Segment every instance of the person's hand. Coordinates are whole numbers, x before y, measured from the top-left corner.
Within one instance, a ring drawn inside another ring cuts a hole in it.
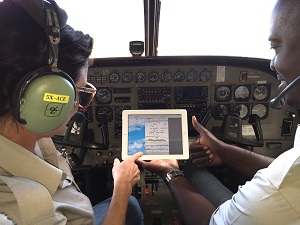
[[[135,161],[142,156],[142,152],[138,152],[124,160],[125,161],[120,162],[120,160],[116,158],[114,160],[113,166],[112,173],[114,180],[115,186],[118,182],[119,183],[124,185],[129,183],[129,184],[132,188],[140,179],[140,171]]]
[[[179,168],[177,160],[153,160],[148,162],[138,159],[136,162],[138,165],[145,169],[158,175],[163,178],[165,177],[167,173],[175,169],[177,169]]]
[[[198,132],[200,136],[197,140],[192,143],[191,144],[189,149],[190,151],[190,159],[191,157],[193,163],[197,165],[198,167],[215,166],[223,164],[221,157],[221,152],[225,143],[224,143],[218,139],[209,131],[200,124],[197,120],[195,116],[193,116],[192,119],[192,123],[194,127]]]
[[[199,137],[198,139],[190,144],[189,149],[190,154],[190,158],[194,164],[201,168],[204,167],[211,166],[214,156],[210,149],[209,150],[208,146],[200,144],[199,141]]]

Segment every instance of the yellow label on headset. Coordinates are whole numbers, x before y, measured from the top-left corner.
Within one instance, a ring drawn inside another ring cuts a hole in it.
[[[50,102],[63,103],[67,103],[69,102],[69,98],[70,96],[65,95],[61,95],[49,93],[44,93],[44,97],[43,100],[46,101]]]

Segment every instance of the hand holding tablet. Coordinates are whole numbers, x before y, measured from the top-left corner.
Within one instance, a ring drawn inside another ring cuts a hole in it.
[[[160,109],[158,110],[124,110],[122,113],[122,158],[123,160],[137,152],[143,152],[143,156],[140,158],[141,160],[164,159],[189,159],[189,153],[188,129],[187,120],[187,111],[184,109]]]

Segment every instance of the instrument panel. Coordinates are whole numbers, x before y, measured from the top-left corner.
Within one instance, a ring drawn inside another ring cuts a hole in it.
[[[277,95],[279,82],[276,77],[276,73],[269,69],[269,60],[250,58],[211,56],[188,56],[184,57],[140,57],[95,59],[93,66],[89,68],[87,80],[98,89],[92,104],[84,112],[86,120],[77,124],[74,128],[77,133],[72,136],[67,134],[63,139],[54,139],[57,146],[62,152],[69,156],[75,178],[81,189],[91,200],[93,205],[112,195],[113,186],[111,170],[114,158],[121,158],[122,110],[127,109],[186,109],[188,113],[189,141],[191,142],[199,136],[191,124],[191,118],[194,114],[204,126],[220,139],[258,153],[272,157],[276,157],[293,146],[294,135],[299,119],[297,110],[287,106],[279,110],[271,109],[268,102]],[[137,197],[144,213],[146,225],[154,224],[157,220],[162,224],[171,224],[171,221],[180,221],[180,215],[164,182],[157,176],[146,171],[141,171],[141,177],[140,181],[133,190],[133,195]],[[225,168],[217,168],[214,173],[226,186],[232,190],[245,181],[243,176]],[[183,166],[189,161],[179,161],[179,165]]]
[[[170,109],[183,108],[188,111],[189,136],[191,141],[197,138],[197,133],[191,123],[191,118],[194,114],[200,122],[206,119],[204,126],[217,135],[228,114],[234,114],[239,116],[241,120],[241,136],[250,139],[255,139],[255,134],[248,121],[252,114],[258,115],[263,133],[263,147],[250,146],[253,151],[266,155],[275,157],[293,145],[293,138],[298,118],[296,109],[286,107],[280,110],[275,110],[269,107],[269,101],[277,95],[279,82],[276,78],[276,73],[270,70],[268,60],[251,58],[209,56],[187,56],[185,57],[144,57],[95,59],[93,66],[88,69],[88,82],[92,83],[97,89],[95,97],[90,107],[85,112],[88,124],[83,144],[78,148],[73,147],[71,151],[76,153],[81,148],[86,149],[82,165],[105,166],[112,163],[114,157],[120,157],[121,147],[122,113],[123,109]],[[210,109],[210,115],[208,115],[208,109]]]

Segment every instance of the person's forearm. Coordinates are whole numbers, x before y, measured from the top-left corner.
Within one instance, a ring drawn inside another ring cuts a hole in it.
[[[250,177],[253,177],[256,172],[260,169],[268,167],[272,162],[274,159],[269,157],[258,154],[253,152],[236,146],[226,144],[225,143],[224,148],[221,152],[221,157],[224,164],[229,166],[241,172]]]
[[[177,206],[186,225],[205,225],[209,224],[210,218],[215,209],[214,207],[205,197],[198,193],[188,180],[183,177],[179,176],[172,179],[168,185],[170,191]]]
[[[110,205],[108,211],[102,224],[103,225],[125,225],[126,215],[128,205],[132,188],[128,186],[122,184],[118,184],[120,185],[115,186]]]

